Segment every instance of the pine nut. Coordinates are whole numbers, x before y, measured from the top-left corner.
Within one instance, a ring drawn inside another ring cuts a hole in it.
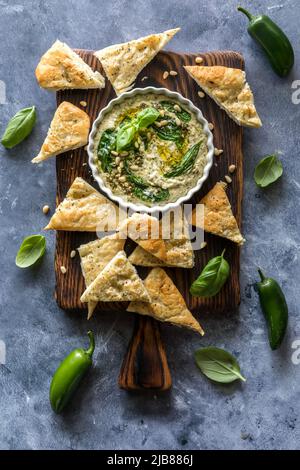
[[[214,150],[214,154],[215,156],[219,156],[223,153],[223,149],[221,149],[215,148]]]
[[[160,127],[164,126],[168,124],[168,121],[167,120],[163,120],[161,121],[160,122]]]

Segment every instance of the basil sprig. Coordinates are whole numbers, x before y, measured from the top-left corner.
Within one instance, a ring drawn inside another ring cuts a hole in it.
[[[241,375],[240,367],[236,359],[228,352],[222,349],[214,347],[205,347],[207,348],[202,348],[196,351],[194,355],[195,359],[197,365],[205,376],[212,380],[216,382],[225,383],[230,383],[238,379],[239,379],[245,382],[247,380]]]
[[[224,254],[225,250],[224,249],[221,255],[211,259],[207,264],[202,271],[200,275],[193,283],[190,288],[191,295],[199,297],[212,297],[219,293],[219,292],[225,283],[230,273],[230,267],[228,263],[224,258]]]
[[[22,109],[13,116],[9,122],[1,140],[3,146],[9,149],[14,147],[20,143],[31,133],[36,121],[36,113],[35,106],[30,107]]]
[[[128,165],[128,158],[124,162],[124,170],[126,174],[128,180],[133,186],[132,192],[137,198],[142,200],[146,202],[159,202],[164,200],[168,198],[170,194],[168,189],[165,189],[157,187],[152,187],[148,185],[146,181],[145,181],[140,177],[133,174],[130,169]]]
[[[33,265],[44,255],[46,248],[46,240],[44,236],[40,235],[32,235],[25,238],[22,243],[18,251],[15,262],[17,266],[21,268],[25,268],[29,267]]]
[[[119,127],[116,140],[116,144],[117,152],[127,148],[133,140],[136,135],[139,131],[148,127],[155,122],[159,115],[159,111],[154,108],[150,107],[144,109],[137,114],[131,121]]]
[[[175,110],[174,107],[176,103],[174,103],[170,101],[161,101],[160,104],[167,110],[175,114],[181,121],[185,122],[189,122],[191,119],[191,114],[183,109],[184,108],[180,107],[180,111]]]
[[[174,165],[170,171],[165,174],[164,173],[164,177],[169,178],[179,176],[186,173],[192,169],[196,160],[200,147],[200,145],[202,141],[200,141],[194,145],[187,151],[178,164]]]
[[[106,129],[101,136],[98,147],[97,152],[98,157],[101,165],[102,170],[105,172],[110,172],[112,168],[113,159],[111,153],[111,151],[115,149],[116,145],[116,132],[112,129]]]
[[[268,186],[280,178],[283,172],[282,162],[278,159],[276,155],[267,155],[259,162],[255,169],[254,178],[257,185],[262,188]]]

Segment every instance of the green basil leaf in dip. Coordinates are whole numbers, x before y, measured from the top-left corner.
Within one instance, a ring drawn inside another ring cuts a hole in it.
[[[189,122],[191,119],[191,114],[178,105],[176,105],[180,107],[180,111],[176,110],[174,107],[176,103],[174,103],[170,101],[161,101],[160,103],[164,108],[170,112],[174,113],[181,121],[185,122]]]
[[[155,122],[155,121],[159,116],[159,112],[155,108],[149,107],[139,112],[136,116],[127,123],[119,127],[117,134],[117,151],[120,151],[128,147],[134,139],[138,131],[146,128]]]
[[[268,186],[280,178],[283,172],[282,162],[278,159],[276,155],[267,155],[259,162],[255,169],[254,178],[257,185],[262,188]]]
[[[148,127],[155,122],[160,115],[160,114],[158,110],[152,107],[148,107],[141,111],[136,115],[136,119],[138,128],[138,130],[147,128]]]
[[[187,151],[178,164],[174,165],[170,171],[163,175],[167,178],[176,177],[186,173],[192,169],[197,158],[200,147],[202,141],[199,141],[199,142],[195,144]]]
[[[182,146],[184,139],[184,135],[181,128],[177,126],[175,122],[171,120],[169,120],[168,124],[162,127],[157,127],[155,126],[153,127],[156,132],[158,136],[161,140],[172,141],[176,143],[178,147]]]
[[[22,243],[17,254],[15,262],[17,266],[21,268],[25,268],[29,267],[33,265],[44,255],[46,248],[46,240],[44,236],[40,235],[33,235],[25,238]]]
[[[116,141],[117,145],[116,147],[118,152],[128,147],[134,138],[137,131],[137,128],[135,123],[130,122],[130,123],[124,125],[120,128],[119,129],[117,133],[117,139]]]
[[[9,149],[14,147],[20,143],[31,133],[36,121],[36,113],[35,106],[30,107],[22,109],[13,116],[9,122],[2,138],[1,142],[3,146]]]
[[[215,382],[224,383],[230,383],[238,379],[245,382],[247,380],[241,375],[240,367],[235,357],[228,352],[222,349],[214,347],[205,347],[207,348],[202,348],[196,351],[194,355],[196,363],[204,375]]]
[[[221,255],[213,258],[209,261],[202,271],[200,275],[191,285],[190,290],[191,295],[199,297],[212,297],[219,293],[229,276],[230,272],[230,267],[228,263],[224,258],[224,249]]]
[[[103,133],[98,144],[97,155],[101,165],[102,170],[105,172],[110,172],[112,167],[113,159],[111,153],[116,147],[116,132],[112,129],[106,129]]]

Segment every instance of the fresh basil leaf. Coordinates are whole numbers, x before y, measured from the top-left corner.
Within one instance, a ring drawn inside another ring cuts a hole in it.
[[[205,376],[212,380],[216,382],[225,383],[230,383],[238,379],[239,379],[245,382],[247,380],[241,375],[240,367],[235,357],[226,351],[222,349],[213,347],[205,347],[207,348],[202,348],[196,351],[194,355],[195,359],[197,365]]]
[[[280,178],[283,172],[282,162],[278,159],[276,155],[268,155],[263,158],[258,164],[255,169],[254,178],[257,185],[262,188],[268,186]]]
[[[31,132],[35,124],[36,120],[36,113],[35,106],[30,107],[22,109],[13,116],[9,122],[2,138],[1,142],[3,146],[9,149],[14,147],[23,141]]]
[[[159,112],[154,108],[149,107],[142,110],[132,119],[124,125],[120,125],[118,130],[117,137],[117,151],[123,150],[128,147],[133,140],[137,132],[146,128],[150,125],[154,123],[159,116]]]
[[[184,108],[180,107],[180,111],[175,110],[174,107],[176,103],[175,103],[168,101],[163,101],[159,103],[167,110],[171,112],[176,114],[176,115],[181,121],[185,122],[189,122],[191,119],[191,114],[183,109]]]
[[[190,288],[191,295],[199,297],[210,297],[214,296],[219,293],[221,289],[226,281],[230,273],[230,267],[228,263],[224,258],[224,250],[221,255],[211,259],[207,264],[202,271],[200,275],[193,283]]]
[[[25,268],[29,267],[33,265],[44,255],[46,248],[46,240],[44,236],[40,235],[31,235],[33,236],[26,237],[23,241],[20,247],[15,260],[17,266],[21,268]]]
[[[129,116],[125,116],[122,120],[119,125],[119,127],[123,127],[124,125],[129,123],[131,122],[131,118]]]
[[[132,121],[120,127],[117,133],[116,143],[116,147],[117,151],[119,151],[125,149],[131,143],[134,138],[137,131],[137,126],[133,119]]]
[[[113,159],[111,153],[116,147],[116,132],[112,129],[106,129],[101,136],[98,147],[97,152],[98,158],[100,162],[102,170],[105,172],[110,172],[112,168]]]
[[[172,169],[164,175],[164,177],[169,178],[178,176],[186,173],[192,169],[195,163],[200,147],[201,141],[200,141],[189,149],[182,158],[180,162],[172,167]]]
[[[159,111],[157,109],[149,107],[150,108],[146,108],[138,113],[136,116],[137,126],[138,126],[138,130],[147,128],[149,126],[155,122],[160,115]]]

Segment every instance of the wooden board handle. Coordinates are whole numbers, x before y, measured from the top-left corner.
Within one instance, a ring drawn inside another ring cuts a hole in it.
[[[129,390],[154,389],[158,391],[168,390],[172,386],[172,381],[167,361],[165,349],[161,339],[159,323],[149,317],[145,317],[137,315],[135,321],[134,331],[125,356],[119,375],[119,386],[124,389]]]

